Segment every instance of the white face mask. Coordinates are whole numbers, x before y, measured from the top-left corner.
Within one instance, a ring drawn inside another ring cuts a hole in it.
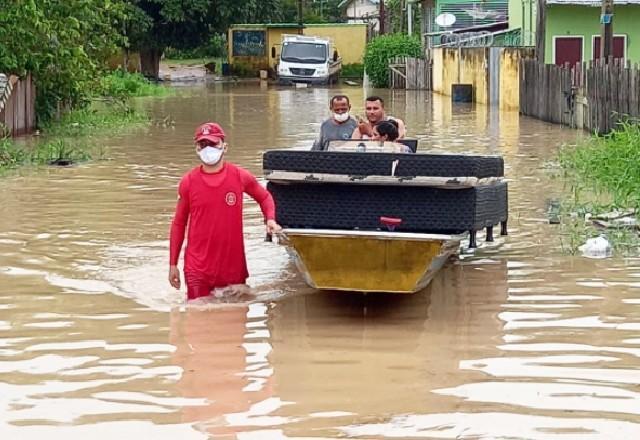
[[[219,162],[223,154],[223,148],[216,148],[208,146],[198,151],[199,158],[200,156],[201,161],[207,165],[214,165]]]
[[[340,114],[336,113],[333,114],[333,116],[334,120],[340,123],[346,122],[349,118],[350,116],[348,112]]]

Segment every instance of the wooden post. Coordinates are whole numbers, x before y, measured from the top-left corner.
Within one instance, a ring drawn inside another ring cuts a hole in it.
[[[380,0],[379,7],[379,35],[383,35],[385,32],[385,11],[384,0]]]
[[[602,0],[601,15],[601,21],[602,25],[601,29],[600,50],[600,55],[604,62],[608,63],[610,58],[613,54],[613,0]]]
[[[546,0],[537,0],[537,17],[536,40],[536,59],[541,63],[545,63],[545,47],[546,39],[545,35],[546,13]]]

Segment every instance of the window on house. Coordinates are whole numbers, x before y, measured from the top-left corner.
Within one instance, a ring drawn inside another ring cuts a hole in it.
[[[583,61],[583,37],[579,36],[578,37],[572,36],[573,37],[561,36],[553,36],[554,44],[554,63],[561,66],[568,64],[572,66]]]
[[[620,58],[624,59],[626,50],[626,37],[624,34],[619,36],[614,36],[613,41],[613,58]],[[592,52],[592,59],[600,59],[601,41],[601,37],[598,35],[593,37]]]

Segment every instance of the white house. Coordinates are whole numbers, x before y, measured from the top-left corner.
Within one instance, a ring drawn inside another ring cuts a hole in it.
[[[347,19],[349,23],[375,23],[376,30],[378,27],[378,17],[380,0],[343,0],[338,6],[343,9],[343,14]]]

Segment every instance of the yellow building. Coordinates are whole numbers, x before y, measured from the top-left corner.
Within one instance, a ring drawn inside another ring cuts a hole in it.
[[[296,24],[235,24],[228,30],[228,59],[230,64],[235,65],[240,64],[256,70],[274,68],[280,51],[282,35],[287,34],[298,34],[331,38],[343,64],[362,63],[367,41],[367,24],[345,24],[334,23],[330,24],[306,24],[301,27]]]

